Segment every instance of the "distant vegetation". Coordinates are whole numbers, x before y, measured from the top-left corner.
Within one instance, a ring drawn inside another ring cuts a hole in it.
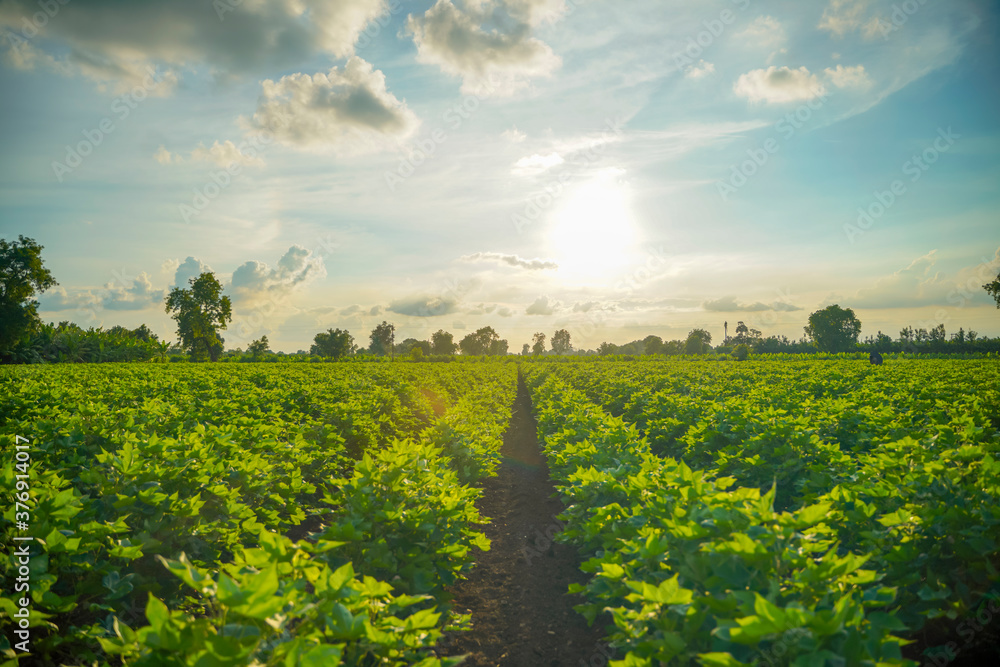
[[[59,284],[43,265],[39,243],[22,236],[12,243],[0,238],[0,359],[3,363],[224,361],[228,362],[362,360],[451,361],[458,353],[465,357],[504,356],[511,354],[509,343],[488,325],[455,340],[454,334],[440,329],[428,340],[408,338],[396,343],[396,326],[385,320],[370,332],[367,347],[359,347],[350,331],[336,328],[317,333],[309,349],[294,353],[272,352],[266,335],[252,342],[245,348],[225,349],[223,333],[233,317],[232,304],[214,273],[207,272],[190,279],[188,288],[175,287],[165,299],[165,309],[177,323],[177,344],[161,340],[144,324],[133,330],[121,326],[85,329],[69,321],[44,325],[38,317],[36,296]],[[602,356],[701,355],[742,360],[761,355],[779,354],[848,353],[960,354],[967,355],[1000,354],[1000,338],[992,339],[962,328],[948,336],[943,323],[929,329],[905,327],[895,339],[881,331],[860,341],[861,323],[852,309],[831,305],[810,315],[802,337],[795,341],[781,335],[766,336],[739,321],[733,334],[714,347],[712,334],[703,328],[692,329],[684,339],[667,340],[652,334],[622,345],[604,341],[595,351],[574,349],[570,331],[560,328],[550,336],[538,331],[520,348],[522,357],[598,355]],[[1000,276],[983,287],[1000,309]]]

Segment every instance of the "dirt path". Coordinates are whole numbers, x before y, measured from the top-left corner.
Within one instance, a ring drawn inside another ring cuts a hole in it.
[[[461,633],[451,633],[438,645],[441,655],[471,654],[464,664],[470,666],[502,666],[547,667],[607,664],[608,649],[602,638],[601,618],[592,628],[571,607],[583,600],[567,594],[569,583],[586,581],[587,576],[579,570],[580,561],[572,546],[552,543],[551,537],[561,529],[556,517],[562,510],[541,452],[528,389],[520,382],[510,425],[504,437],[503,460],[496,477],[483,481],[483,495],[476,505],[482,514],[493,519],[483,530],[493,543],[490,552],[476,553],[477,564],[467,580],[451,587],[455,610],[472,615],[473,630]]]

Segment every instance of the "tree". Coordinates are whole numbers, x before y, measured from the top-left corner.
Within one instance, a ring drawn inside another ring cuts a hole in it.
[[[728,341],[737,345],[742,344],[749,346],[755,345],[762,339],[762,335],[760,331],[747,327],[743,321],[739,321],[736,328],[736,335]]]
[[[224,330],[232,318],[232,309],[230,297],[222,295],[222,286],[211,272],[205,272],[197,277],[189,279],[190,288],[175,287],[165,299],[166,311],[177,323],[177,334],[182,346],[189,354],[193,361],[203,360],[207,357],[216,362],[223,351],[224,339],[220,338],[219,331]]]
[[[524,343],[522,349],[522,356],[527,356],[531,353],[531,349],[528,343]]]
[[[711,334],[705,330],[700,328],[693,330],[689,333],[685,343],[685,354],[702,354],[711,343]]]
[[[563,328],[554,333],[551,342],[552,350],[554,354],[561,355],[569,354],[573,349],[571,343],[571,337],[569,332]]]
[[[817,348],[826,352],[840,352],[849,351],[856,346],[861,329],[861,322],[855,315],[852,309],[844,309],[835,304],[809,315],[809,325],[804,328],[805,333]]]
[[[258,359],[259,357],[267,352],[269,348],[269,342],[266,335],[264,335],[258,340],[254,341],[249,345],[247,350],[254,360]]]
[[[336,359],[352,354],[356,351],[357,347],[351,334],[347,330],[343,330],[339,329],[328,329],[327,332],[319,332],[314,338],[314,344],[311,346],[309,354],[314,356],[329,357]]]
[[[739,343],[741,344],[737,344],[733,350],[732,357],[738,361],[743,361],[747,359],[749,355],[749,349],[747,345],[743,343]]]
[[[439,330],[432,335],[431,344],[431,350],[434,355],[451,355],[455,354],[459,346],[454,341],[453,334],[443,330]]]
[[[661,337],[653,335],[649,335],[642,341],[643,345],[644,354],[649,355],[655,355],[664,354],[664,344]]]
[[[546,334],[538,332],[533,335],[532,353],[536,356],[544,355],[545,349]]]
[[[618,346],[612,343],[608,342],[602,342],[598,349],[598,354],[603,356],[610,355],[618,353]]]
[[[1000,274],[998,274],[995,280],[982,286],[987,293],[997,302],[997,308],[1000,308]]]
[[[488,355],[495,355],[497,356],[506,355],[508,344],[506,340],[502,340],[492,327],[484,327],[465,336],[459,344],[463,355],[471,355],[475,356]]]
[[[21,341],[38,330],[41,322],[37,314],[38,302],[34,300],[34,296],[58,284],[43,263],[40,255],[43,247],[30,238],[19,236],[18,241],[10,242],[0,238],[0,354],[7,356]]]
[[[372,354],[379,356],[385,356],[391,354],[393,350],[395,326],[384,321],[373,330],[370,335],[370,350]]]

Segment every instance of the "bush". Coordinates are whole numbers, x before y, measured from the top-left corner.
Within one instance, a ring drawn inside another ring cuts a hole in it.
[[[738,361],[743,361],[747,359],[749,355],[749,347],[745,344],[739,344],[733,349],[732,356],[734,358]]]

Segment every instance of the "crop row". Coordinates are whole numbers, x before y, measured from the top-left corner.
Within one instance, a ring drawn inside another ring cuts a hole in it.
[[[471,547],[488,548],[473,501],[478,493],[464,484],[490,472],[514,398],[513,366],[485,364],[452,369],[450,365],[274,367],[57,367],[8,370],[0,375],[3,441],[22,435],[32,443],[30,534],[36,537],[31,565],[32,659],[55,664],[338,664],[441,664],[430,649],[443,628],[457,621],[437,601],[444,587],[469,569]],[[3,655],[18,660],[8,641],[15,603],[7,596],[0,599]],[[14,507],[4,508],[3,534],[7,544],[15,534]],[[11,556],[0,563],[5,581],[12,581],[18,565]],[[4,464],[3,486],[14,489],[14,469]]]
[[[616,640],[631,651],[626,665],[675,659],[717,664],[763,663],[838,664],[833,655],[855,660],[899,660],[900,637],[948,632],[947,624],[997,597],[1000,522],[996,366],[979,362],[899,363],[875,369],[848,362],[733,367],[655,362],[642,365],[541,366],[531,373],[541,433],[568,507],[569,536],[590,556],[589,614],[615,609]],[[667,579],[691,593],[675,623],[643,597],[646,585],[662,586]],[[849,622],[818,628],[809,621],[844,606],[854,608]],[[784,610],[786,623],[758,624],[767,604]]]

